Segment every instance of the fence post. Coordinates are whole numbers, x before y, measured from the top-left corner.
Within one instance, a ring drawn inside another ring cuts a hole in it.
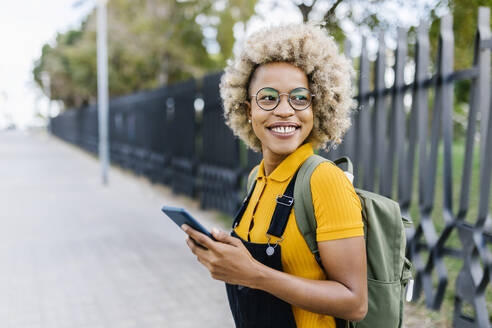
[[[490,8],[486,7],[480,7],[478,15],[478,26],[475,44],[475,53],[474,64],[478,66],[479,72],[478,84],[477,86],[479,95],[477,98],[481,104],[479,105],[481,116],[481,126],[480,133],[487,134],[487,128],[489,104],[489,99],[488,95],[490,91],[490,83],[491,49],[482,49],[480,52],[480,46],[483,41],[491,38],[490,21]],[[484,167],[484,159],[486,152],[481,150],[480,163],[481,163],[480,168]],[[480,149],[486,149],[485,144],[486,136],[481,138]]]
[[[201,122],[201,140],[204,150],[201,155],[198,170],[198,179],[201,183],[199,190],[200,202],[202,208],[215,208],[231,215],[235,213],[239,204],[238,192],[241,193],[240,187],[241,167],[239,149],[239,140],[235,138],[232,132],[225,124],[222,109],[220,96],[218,98],[220,80],[222,73],[204,76],[201,90],[204,103],[203,114]]]
[[[416,131],[417,136],[415,136],[415,132],[411,132],[411,137],[418,138],[419,156],[418,171],[419,185],[418,184],[419,205],[424,204],[426,200],[426,188],[425,190],[427,176],[426,172],[427,164],[427,145],[428,123],[428,89],[422,84],[428,79],[429,55],[429,44],[428,31],[422,21],[418,29],[415,56],[416,56],[415,63],[416,63],[412,104],[412,110],[415,115],[411,131]],[[413,302],[419,298],[422,291],[423,283],[422,277],[425,269],[424,263],[418,248],[419,241],[423,234],[423,221],[431,219],[422,217],[419,226],[415,229],[411,229],[407,231],[407,239],[409,242],[407,250],[416,270],[416,274],[413,295]],[[402,215],[409,215],[409,211],[408,207],[402,206]],[[413,159],[411,159],[411,169],[413,173]]]
[[[490,19],[490,8],[479,7],[478,27],[475,42],[474,66],[478,71],[478,75],[473,81],[471,87],[472,95],[469,116],[464,171],[462,185],[462,192],[457,225],[460,239],[463,246],[463,264],[460,272],[456,280],[453,325],[458,326],[473,325],[477,327],[490,327],[489,316],[485,296],[485,290],[491,279],[492,270],[491,255],[486,243],[486,235],[484,228],[486,220],[489,216],[489,206],[490,188],[492,173],[492,134],[486,131],[492,127],[492,118],[489,107],[490,103],[488,91],[490,91],[490,49],[482,49],[481,44],[490,37],[489,23]],[[469,204],[468,203],[475,131],[476,119],[478,111],[482,113],[480,140],[480,192],[478,216],[474,227],[464,222]],[[462,310],[465,302],[472,306],[474,310],[474,317],[464,314]],[[480,263],[481,259],[484,268]]]
[[[354,159],[355,149],[354,151],[355,143],[355,128],[353,125],[346,133],[340,146],[336,151],[330,158],[334,159],[343,155],[348,156]],[[344,53],[347,59],[352,62],[351,55],[351,43],[347,38],[344,42]],[[353,120],[352,124],[355,125],[356,113],[352,113],[352,120]]]
[[[438,150],[442,118],[443,135],[445,140],[445,161],[449,160],[450,144],[452,136],[450,132],[450,114],[452,110],[452,86],[448,78],[453,69],[453,51],[452,16],[448,15],[441,18],[439,45],[438,50],[436,89],[432,119],[432,126],[431,145],[426,174],[426,194],[423,201],[420,205],[421,222],[416,233],[416,237],[424,236],[426,240],[426,246],[429,256],[425,268],[421,273],[420,278],[422,282],[426,298],[426,306],[435,310],[439,309],[442,303],[448,279],[446,267],[443,261],[443,253],[442,244],[445,239],[442,235],[438,238],[431,216],[434,202],[437,168]],[[445,194],[452,190],[444,190],[444,212],[449,208],[450,201]],[[438,282],[435,293],[432,275],[434,268],[436,270]],[[446,175],[450,168],[450,163],[444,163],[444,180],[448,179]],[[445,182],[445,189],[449,182]],[[444,108],[451,105],[451,108]]]
[[[453,72],[454,60],[454,46],[453,23],[452,16],[448,15],[441,19],[440,44],[440,59],[438,62],[439,78],[440,82],[439,91],[439,97],[436,93],[436,100],[438,100],[440,108],[437,118],[441,120],[441,126],[444,149],[443,164],[443,218],[445,226],[439,237],[435,246],[432,250],[429,258],[428,267],[431,267],[431,262],[435,265],[439,281],[433,305],[433,309],[439,309],[442,303],[447,283],[447,270],[443,258],[448,250],[445,246],[445,244],[455,227],[455,219],[453,213],[452,153],[453,131],[453,120],[452,122],[454,91],[454,84],[450,78]],[[431,166],[436,167],[437,163],[433,162]],[[439,129],[438,124],[436,124],[438,131]],[[454,255],[452,252],[447,254]]]
[[[476,127],[476,121],[479,111],[482,117],[481,124],[482,126],[480,136],[480,169],[484,168],[483,162],[486,136],[487,129],[484,125],[486,122],[489,99],[488,94],[490,87],[490,49],[481,49],[482,42],[490,37],[490,30],[489,26],[490,16],[490,8],[480,7],[478,15],[478,27],[475,39],[473,64],[477,71],[477,77],[472,80],[470,91],[470,109],[468,115],[468,121],[466,141],[465,156],[462,179],[459,211],[457,217],[458,220],[464,220],[468,211],[469,203],[470,186],[473,161],[474,146]]]
[[[450,15],[442,18],[441,24],[442,54],[440,65],[441,78],[446,80],[442,86],[442,135],[444,144],[443,171],[443,218],[447,225],[453,221],[453,208],[452,203],[453,199],[452,170],[452,151],[453,129],[452,115],[454,107],[453,105],[454,93],[454,83],[448,81],[448,77],[453,73],[454,59],[454,37],[452,27],[453,23],[452,16]]]
[[[407,156],[405,160],[407,164],[407,169],[398,173],[405,176],[406,188],[401,189],[402,193],[399,197],[400,208],[403,216],[410,217],[409,209],[412,201],[413,185],[413,179],[415,156],[416,148],[419,143],[419,137],[422,137],[424,141],[422,145],[423,153],[421,159],[425,159],[426,142],[427,134],[427,114],[426,110],[428,105],[428,95],[427,91],[423,86],[423,82],[428,76],[427,72],[429,63],[429,43],[427,34],[427,30],[422,22],[417,30],[417,42],[415,48],[415,67],[414,80],[412,92],[412,101],[410,117],[408,145]],[[418,168],[421,169],[425,168],[425,165]]]
[[[424,187],[425,187],[426,170],[427,146],[428,124],[428,89],[424,87],[423,82],[429,78],[429,43],[428,30],[421,21],[418,31],[416,50],[416,64],[412,102],[412,109],[415,113],[415,122],[416,128],[412,128],[411,135],[411,139],[417,141],[418,138],[419,156],[418,172],[419,180],[419,198],[425,197]],[[412,154],[408,161],[410,174],[413,173],[413,167],[414,159]],[[413,186],[413,178],[408,182]]]
[[[370,116],[369,99],[368,95],[369,91],[369,59],[367,53],[367,40],[364,36],[362,43],[360,61],[360,66],[359,85],[358,89],[359,94],[357,122],[356,129],[357,140],[356,149],[354,173],[354,185],[360,184],[360,177],[362,172],[362,181],[365,189],[369,189],[369,185],[371,180],[370,173],[370,162],[369,158],[370,150]]]
[[[395,76],[392,91],[392,101],[389,124],[389,139],[390,137],[389,145],[386,149],[385,161],[383,164],[385,174],[381,176],[382,180],[381,189],[381,194],[388,197],[392,197],[393,182],[395,162],[395,158],[394,154],[396,149],[397,155],[398,171],[404,171],[405,167],[404,158],[405,151],[404,147],[405,125],[405,116],[403,104],[404,70],[407,53],[407,41],[406,32],[403,28],[398,28],[397,47],[395,56],[396,58],[394,68],[394,72]],[[399,189],[404,187],[403,181],[399,181]]]
[[[374,74],[375,84],[374,88],[375,92],[374,101],[374,109],[372,121],[373,130],[373,145],[370,163],[375,163],[372,166],[372,174],[374,177],[378,176],[382,182],[381,177],[384,173],[382,169],[384,162],[384,153],[386,148],[387,115],[385,103],[385,99],[386,97],[384,93],[385,87],[386,57],[386,48],[383,31],[381,31],[378,40],[378,50],[377,57],[374,68]],[[373,184],[371,189],[375,189],[374,184]],[[379,186],[379,190],[381,190],[382,186]]]
[[[351,129],[353,134],[352,153],[350,155],[353,161],[353,165],[354,177],[353,184],[357,185],[360,179],[359,170],[360,164],[359,166],[361,156],[360,151],[361,147],[360,142],[361,141],[360,134],[361,134],[360,127],[360,121],[362,97],[361,91],[357,89],[357,107],[353,115],[353,124]],[[362,79],[362,72],[361,68],[365,65],[363,63],[365,59],[366,53],[366,38],[365,36],[362,37],[361,52],[359,59],[359,66],[358,85],[358,89],[360,86],[360,82]]]
[[[397,93],[393,100],[394,100],[393,108],[395,117],[394,126],[398,130],[394,131],[395,143],[397,153],[398,199],[402,198],[404,191],[408,186],[406,179],[406,148],[405,144],[406,128],[406,115],[404,107],[404,98],[405,94],[403,89],[405,85],[404,76],[404,70],[406,65],[407,49],[407,31],[402,28],[398,28],[398,43],[396,63],[395,84],[394,92]],[[393,176],[393,170],[391,170],[392,178]]]

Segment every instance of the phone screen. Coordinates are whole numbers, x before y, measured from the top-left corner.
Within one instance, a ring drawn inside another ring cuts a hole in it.
[[[192,228],[206,235],[211,239],[215,240],[210,232],[201,224],[195,219],[183,208],[172,207],[164,206],[161,211],[164,213],[173,221],[180,227],[184,224],[186,224]]]

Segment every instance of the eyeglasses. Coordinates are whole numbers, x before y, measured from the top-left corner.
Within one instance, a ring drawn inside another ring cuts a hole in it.
[[[279,91],[270,87],[266,87],[259,90],[256,94],[251,96],[256,98],[256,102],[258,106],[262,109],[266,111],[270,111],[276,108],[280,102],[280,95],[288,95],[288,102],[294,110],[301,111],[307,109],[310,105],[314,96],[308,89],[302,87],[296,88],[292,90],[288,93],[279,93]]]

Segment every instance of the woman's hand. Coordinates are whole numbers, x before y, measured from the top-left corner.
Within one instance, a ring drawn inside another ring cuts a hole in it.
[[[181,228],[188,235],[187,244],[200,263],[202,263],[210,272],[213,279],[220,280],[232,284],[255,288],[253,285],[259,270],[260,263],[254,259],[240,240],[231,236],[224,232],[216,229],[212,229],[212,234],[216,241],[184,224]]]
[[[215,241],[184,224],[182,228],[189,236],[187,244],[198,259],[210,272],[213,278],[229,283],[248,287],[265,291],[291,304],[312,312],[330,315],[354,321],[362,320],[367,311],[367,278],[366,273],[365,242],[363,237],[356,237],[330,241],[325,241],[318,243],[321,258],[328,280],[312,280],[296,276],[267,267],[254,259],[239,239],[230,236],[224,232],[212,230]],[[206,249],[197,244],[203,245]]]

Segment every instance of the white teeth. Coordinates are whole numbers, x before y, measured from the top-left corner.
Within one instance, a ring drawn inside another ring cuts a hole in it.
[[[291,126],[283,127],[283,126],[281,127],[276,127],[272,128],[273,131],[279,133],[289,133],[294,131],[295,129],[295,127]]]

